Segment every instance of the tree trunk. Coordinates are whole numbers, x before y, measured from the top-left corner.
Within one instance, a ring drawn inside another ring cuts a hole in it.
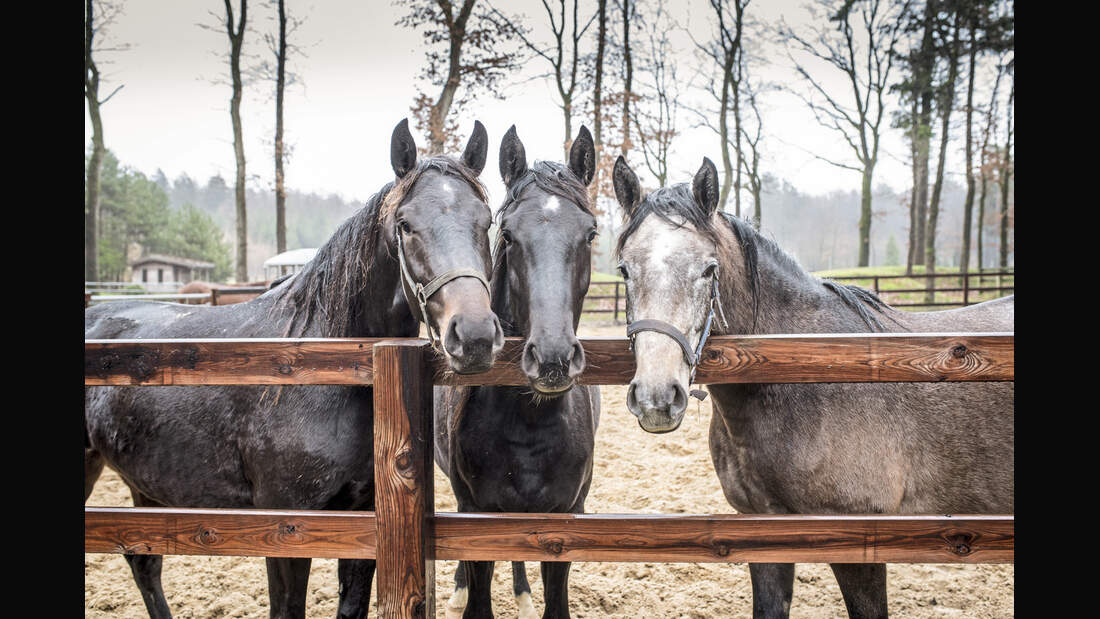
[[[1012,171],[1011,164],[1012,116],[1012,109],[1014,97],[1014,77],[1006,111],[1006,124],[1007,128],[1001,180],[1000,242],[1000,266],[1003,270],[1008,267],[1008,212],[1009,182]]]
[[[88,166],[86,186],[85,243],[85,281],[99,281],[98,272],[98,223],[100,206],[100,178],[105,150],[99,106],[96,89],[89,91],[88,104],[93,130],[92,139],[93,147]],[[98,82],[98,74],[95,81]]]
[[[92,59],[92,46],[94,34],[93,17],[93,0],[87,0],[85,8],[85,93],[93,129],[92,137],[93,149],[88,165],[86,181],[85,244],[85,281],[98,281],[98,233],[100,178],[105,149],[104,144],[98,97],[99,73]]]
[[[861,204],[861,215],[859,223],[859,250],[858,267],[869,267],[869,257],[872,197],[872,178],[875,161],[865,163],[862,175]]]
[[[934,65],[934,25],[935,11],[933,2],[926,2],[924,17],[924,32],[917,62],[914,96],[920,96],[920,113],[916,130],[918,139],[916,168],[917,180],[916,233],[914,257],[914,263],[920,263],[926,243],[929,197],[930,149],[932,114],[932,76]]]
[[[236,184],[235,191],[237,220],[236,225],[237,239],[236,278],[238,282],[248,281],[247,258],[247,218],[245,196],[246,168],[240,112],[243,85],[240,70],[240,59],[247,14],[247,0],[241,0],[241,12],[237,32],[234,33],[232,8],[229,0],[224,0],[227,11],[227,25],[231,46],[230,59],[233,94],[230,103],[230,110],[234,139],[234,149],[236,161]]]
[[[733,189],[734,193],[735,215],[741,218],[741,202],[740,197],[742,165],[743,155],[741,144],[740,88],[742,78],[743,58],[742,41],[741,43],[743,15],[745,0],[734,0],[736,21],[733,53],[735,57],[736,71],[736,78],[732,84],[735,141],[736,165],[736,176]]]
[[[446,137],[445,123],[457,89],[460,84],[461,51],[465,36],[467,22],[476,0],[465,0],[458,17],[448,23],[449,35],[449,60],[448,77],[436,102],[432,107],[429,118],[429,155],[444,154]],[[446,2],[448,9],[446,13],[449,17],[452,13],[451,2]]]
[[[734,56],[732,52],[726,52],[725,62],[723,66],[723,75],[722,92],[720,101],[719,122],[719,129],[723,166],[723,180],[720,192],[718,209],[725,211],[733,180],[732,163],[729,150],[727,108],[728,108],[730,84],[732,80],[732,71]]]
[[[928,221],[925,243],[925,261],[926,273],[933,274],[935,270],[935,235],[939,212],[939,205],[942,191],[948,145],[950,115],[952,110],[958,65],[958,55],[957,48],[960,17],[956,14],[952,37],[949,42],[951,49],[948,53],[948,75],[944,87],[944,92],[941,104],[941,131],[936,178],[929,206]],[[931,302],[935,280],[928,278],[929,292],[926,296],[927,302]]]
[[[286,194],[284,180],[284,141],[283,108],[285,84],[286,44],[286,25],[285,0],[279,0],[278,5],[279,33],[279,43],[277,64],[276,101],[275,163],[276,223],[276,237],[277,253],[282,253],[287,250],[286,237]]]
[[[971,234],[971,224],[973,213],[973,204],[975,189],[975,179],[973,171],[973,147],[972,124],[973,98],[977,49],[977,23],[972,19],[970,26],[969,72],[968,81],[966,117],[966,173],[967,191],[964,206],[964,214],[962,244],[960,260],[960,271],[963,276],[968,272]]]
[[[976,250],[977,254],[976,259],[977,268],[980,273],[983,267],[983,235],[985,211],[985,204],[987,193],[987,179],[983,169],[980,181],[980,188],[978,202],[978,210],[976,232]]]
[[[633,0],[623,0],[623,25],[624,45],[623,49],[625,65],[622,124],[623,130],[622,154],[624,158],[628,155],[632,145],[629,138],[630,129],[629,114],[632,84],[632,57],[629,42],[629,34],[631,18],[630,8]]]
[[[594,113],[594,141],[596,165],[593,180],[589,187],[591,204],[595,210],[597,206],[597,199],[599,195],[599,173],[601,168],[600,164],[602,152],[602,84],[606,39],[606,6],[607,0],[598,0],[598,36],[595,75],[595,86],[593,95]]]
[[[919,123],[918,118],[918,99],[914,92],[910,114],[911,123],[910,130],[910,146],[912,162],[911,168],[913,181],[909,207],[910,218],[908,248],[905,275],[912,275],[912,268],[917,256],[917,250],[918,226],[920,221],[917,216],[918,192],[919,177],[918,166]]]

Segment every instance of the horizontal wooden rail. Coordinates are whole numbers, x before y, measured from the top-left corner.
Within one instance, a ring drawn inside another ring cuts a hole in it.
[[[90,299],[91,302],[100,302],[130,300],[153,301],[159,301],[177,299],[206,300],[211,298],[211,293],[163,293],[141,294],[93,294]]]
[[[442,560],[606,561],[611,562],[872,562],[907,563],[1014,563],[1014,515],[716,515],[437,513],[429,517],[432,522],[428,542],[429,558]],[[132,554],[177,554],[339,558],[374,558],[376,549],[376,519],[373,512],[351,512],[87,507],[85,511],[85,552]]]
[[[144,554],[341,558],[375,558],[376,536],[375,514],[371,512],[226,509],[85,507],[85,552]]]
[[[712,336],[704,350],[696,379],[698,384],[737,383],[1014,381],[1014,333],[946,333],[924,334],[894,333],[890,334],[855,334]],[[373,338],[177,339],[85,340],[85,385],[255,385],[288,384],[362,385],[373,383],[372,344],[385,340]],[[626,384],[632,379],[636,365],[627,338],[582,338],[587,367],[579,382],[597,385]],[[493,368],[482,374],[460,375],[449,372],[442,358],[435,358],[435,384],[464,385],[528,385],[518,363],[522,350],[522,338],[508,338]]]

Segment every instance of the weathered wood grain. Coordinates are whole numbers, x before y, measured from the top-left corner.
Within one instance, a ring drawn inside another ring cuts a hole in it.
[[[85,552],[143,554],[341,558],[375,558],[376,533],[374,512],[258,510],[226,509],[85,507]]]
[[[696,378],[697,383],[932,382],[945,381],[1014,381],[1014,333],[971,333],[905,334],[849,334],[713,336],[704,349]],[[373,368],[370,347],[380,340],[372,338],[304,339],[96,340],[85,340],[85,385],[312,384],[361,385],[373,382]],[[588,367],[579,379],[582,384],[628,384],[636,367],[627,338],[582,338]],[[522,338],[508,338],[494,366],[486,373],[462,376],[448,371],[442,357],[429,349],[435,384],[464,385],[527,385],[518,363],[523,347]],[[425,342],[412,338],[394,341]]]
[[[1014,517],[1010,515],[722,515],[686,516],[621,514],[509,514],[437,513],[434,518],[434,558],[441,560],[603,561],[630,562],[713,562],[1014,563]]]
[[[151,339],[85,340],[85,385],[212,385],[245,384],[260,385],[281,384],[362,385],[371,383],[373,376],[371,346],[378,340],[373,338],[255,338],[229,339],[208,338],[204,339]]]
[[[430,517],[434,512],[433,461],[433,428],[432,370],[428,362],[429,345],[425,340],[383,341],[374,346],[374,418],[375,508],[377,528],[378,617],[387,619],[417,617],[435,617],[434,593],[434,562],[430,557]]]

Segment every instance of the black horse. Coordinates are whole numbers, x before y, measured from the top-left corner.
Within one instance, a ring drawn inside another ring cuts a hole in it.
[[[513,126],[502,139],[499,168],[507,189],[506,199],[498,212],[500,232],[494,251],[492,282],[493,309],[503,322],[507,335],[526,335],[521,365],[531,387],[435,388],[435,460],[449,478],[461,512],[582,512],[592,478],[594,438],[599,418],[599,388],[572,386],[586,364],[576,332],[590,279],[591,243],[596,235],[596,220],[590,208],[586,186],[593,180],[596,151],[590,134],[583,126],[571,149],[569,165],[540,161],[527,168],[525,150]],[[463,617],[492,617],[490,586],[494,562],[461,562],[456,573],[456,590],[448,605],[453,612],[464,608]],[[568,617],[568,562],[542,562],[546,617]],[[522,561],[513,563],[514,590],[522,619],[536,617]]]
[[[478,178],[487,158],[487,135],[479,121],[460,160],[439,156],[419,160],[405,120],[393,131],[390,160],[397,178],[370,199],[364,208],[344,222],[303,271],[258,298],[242,304],[212,307],[134,301],[96,305],[85,312],[85,338],[330,337],[417,336],[419,315],[427,320],[429,334],[442,333],[438,349],[455,372],[470,373],[488,370],[503,343],[503,331],[491,308],[485,274],[491,271],[488,231],[492,216]],[[312,386],[139,387],[88,387],[85,400],[85,501],[105,463],[115,469],[129,486],[136,506],[373,510],[374,502],[372,388],[366,387]],[[310,559],[267,558],[271,617],[304,617]],[[367,617],[375,560],[339,560],[339,617]],[[151,617],[171,616],[160,583],[162,558],[158,555],[126,556]],[[424,305],[412,299],[416,285],[447,281]]]

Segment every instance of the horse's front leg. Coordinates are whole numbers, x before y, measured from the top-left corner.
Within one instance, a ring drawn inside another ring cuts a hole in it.
[[[338,619],[360,618],[365,619],[368,614],[373,579],[376,567],[376,559],[338,559],[339,596]]]
[[[850,619],[883,618],[888,617],[886,578],[886,565],[882,563],[850,564],[834,563],[830,564],[840,588]]]
[[[465,576],[468,587],[468,599],[462,617],[466,619],[490,619],[494,616],[492,612],[491,591],[492,579],[495,563],[491,561],[480,561],[474,562],[462,561],[460,567]]]
[[[785,619],[789,617],[790,607],[793,592],[794,570],[796,566],[792,563],[749,563],[753,599],[753,619]]]
[[[273,619],[304,619],[308,580],[311,562],[310,558],[266,558],[270,606],[269,616]]]
[[[568,579],[571,562],[541,562],[541,572],[543,583],[545,606],[543,619],[565,619],[570,618],[568,600]]]

